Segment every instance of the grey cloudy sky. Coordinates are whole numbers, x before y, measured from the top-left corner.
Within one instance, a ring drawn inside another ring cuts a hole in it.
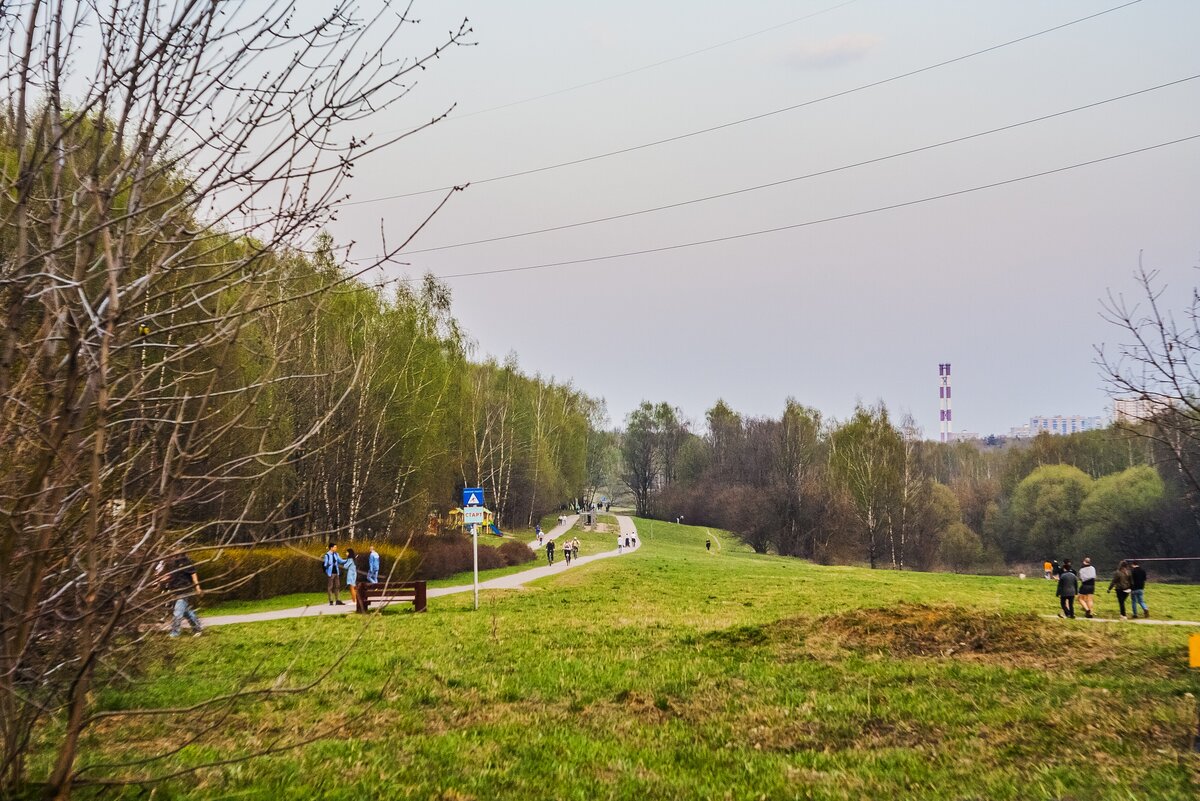
[[[1088,167],[927,203],[708,245],[551,268],[448,279],[457,313],[485,356],[515,352],[523,369],[564,380],[606,400],[614,424],[642,399],[671,401],[696,422],[719,397],[747,414],[778,414],[789,395],[834,417],[846,417],[858,399],[912,412],[929,436],[937,433],[937,363],[954,363],[956,430],[1002,433],[1034,414],[1102,414],[1107,404],[1092,348],[1119,335],[1098,316],[1107,290],[1131,292],[1138,259],[1161,271],[1172,299],[1186,296],[1200,261],[1200,139]],[[612,151],[809,101],[932,65],[1120,5],[1122,0],[861,0],[597,2],[426,0],[415,7],[423,21],[403,44],[414,53],[469,15],[478,46],[449,51],[377,125],[379,131],[404,129],[457,102],[452,118],[359,164],[350,189],[356,201],[472,181]],[[474,185],[455,196],[410,246],[419,250],[605,217],[813,173],[1015,123],[1200,74],[1200,4],[1191,0],[1143,0],[1112,13],[982,55],[750,123],[584,164]],[[552,233],[410,255],[390,273],[451,275],[574,260],[680,244],[836,217],[1032,174],[1200,134],[1200,79],[1046,121],[900,158],[712,201]],[[391,243],[402,240],[441,198],[430,194],[345,207],[332,232],[360,257],[378,252],[381,225]],[[773,27],[766,32],[683,59],[681,55]]]

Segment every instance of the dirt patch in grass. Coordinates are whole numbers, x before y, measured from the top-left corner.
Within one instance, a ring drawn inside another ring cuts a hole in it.
[[[791,618],[748,631],[745,626],[708,634],[709,641],[728,645],[772,645],[793,658],[842,658],[848,651],[897,657],[935,657],[1009,664],[1013,667],[1064,668],[1091,667],[1132,656],[1126,644],[1103,628],[1080,626],[1067,633],[1033,613],[996,613],[950,606],[902,603],[892,607],[855,610],[822,618]]]
[[[867,652],[883,652],[895,657],[950,657],[977,656],[1020,661],[1032,660],[1043,666],[1060,663],[1076,664],[1098,662],[1111,657],[1118,647],[1113,638],[1098,630],[1078,629],[1069,634],[1070,648],[1064,647],[1064,634],[1032,613],[1001,613],[966,610],[958,607],[911,604],[899,604],[892,607],[855,610],[806,623],[825,635],[837,637],[844,647]]]

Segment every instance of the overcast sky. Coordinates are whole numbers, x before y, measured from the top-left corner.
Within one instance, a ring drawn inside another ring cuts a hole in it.
[[[789,396],[841,419],[861,400],[913,413],[929,437],[937,435],[937,364],[953,363],[955,429],[999,434],[1037,414],[1103,414],[1108,406],[1093,347],[1121,336],[1098,315],[1106,292],[1135,292],[1131,276],[1140,258],[1161,272],[1176,307],[1195,283],[1200,256],[1200,139],[1091,166],[959,196],[713,244],[535,270],[449,278],[457,314],[478,346],[477,356],[516,354],[522,369],[563,380],[606,400],[614,424],[643,399],[675,403],[696,423],[719,397],[750,415],[778,415]],[[749,0],[741,2],[610,0],[606,2],[425,0],[404,47],[413,54],[469,15],[478,46],[451,50],[423,75],[411,95],[376,121],[376,131],[402,130],[457,102],[451,118],[358,165],[350,189],[356,201],[474,181],[644,144],[873,84],[1118,6],[1122,0]],[[452,199],[409,247],[420,250],[607,217],[819,172],[1016,123],[1200,74],[1200,3],[1190,0],[1143,0],[1120,10],[984,54],[744,124],[587,163],[474,185]],[[1200,134],[1199,79],[1056,118],[899,158],[721,199],[551,233],[410,255],[390,273],[452,275],[568,261],[657,248],[843,216],[1055,169]],[[442,197],[428,194],[344,207],[332,232],[360,257],[378,253],[381,225],[391,243],[402,240]]]

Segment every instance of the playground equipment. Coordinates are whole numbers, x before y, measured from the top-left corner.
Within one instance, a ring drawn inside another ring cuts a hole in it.
[[[457,529],[464,533],[469,533],[471,525],[476,523],[466,521],[463,508],[452,508],[447,512],[448,523],[449,527]],[[503,536],[499,529],[495,525],[494,515],[492,511],[485,508],[477,507],[469,507],[476,512],[483,512],[482,526],[489,527],[496,533]]]

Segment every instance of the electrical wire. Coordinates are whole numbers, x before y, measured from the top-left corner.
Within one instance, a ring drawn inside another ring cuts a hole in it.
[[[787,178],[653,207],[575,222],[492,237],[412,250],[403,251],[405,256],[441,251],[508,240],[597,224],[693,205],[832,174],[936,149],[1068,115],[1199,79],[1200,73],[1190,76],[1064,110],[902,151]],[[371,259],[359,259],[355,261],[368,261]]]
[[[406,198],[437,192],[447,191],[455,186],[480,185],[591,162],[691,138],[756,121],[884,85],[960,62],[1010,46],[1036,38],[1139,4],[1143,0],[1130,0],[1119,5],[1014,39],[902,73],[806,101],[720,124],[640,144],[543,166],[440,187],[345,202],[339,205],[346,207]]]
[[[634,256],[653,254],[732,241],[830,223],[955,197],[1065,172],[1200,139],[1200,133],[1140,148],[1035,173],[944,193],[828,217],[781,226],[725,236],[638,250],[577,259],[513,267],[436,275],[435,277],[442,280],[524,272],[607,261]]]
[[[744,35],[682,54],[621,72],[538,95],[454,116],[452,119],[459,120],[556,96],[636,74],[728,46],[826,14],[857,2],[859,0],[846,0],[844,2]]]

